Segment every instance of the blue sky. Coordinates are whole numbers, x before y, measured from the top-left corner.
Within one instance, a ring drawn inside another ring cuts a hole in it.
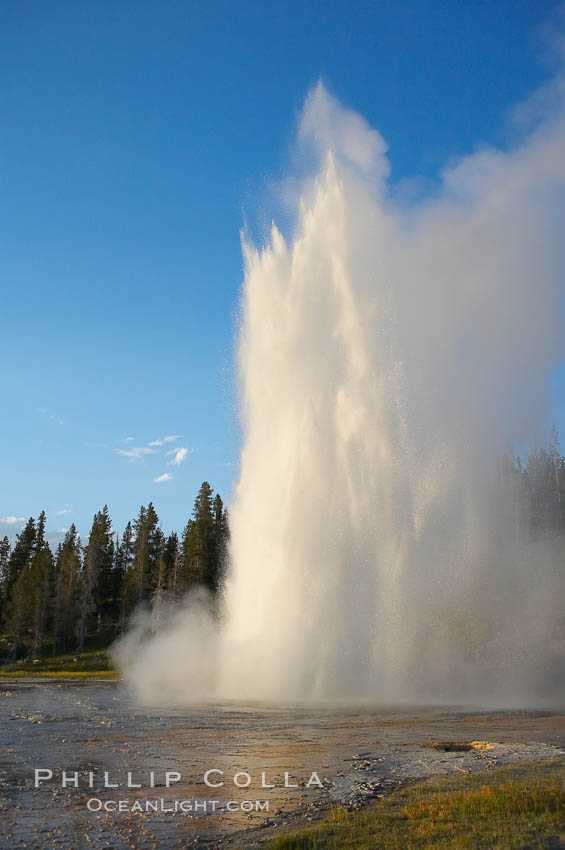
[[[228,499],[237,470],[238,434],[232,362],[242,268],[239,233],[245,221],[259,239],[277,204],[268,187],[288,171],[297,117],[308,89],[320,76],[339,99],[363,114],[388,140],[394,184],[420,176],[432,182],[448,160],[486,144],[509,144],[508,111],[554,71],[547,36],[557,4],[535,0],[500,0],[489,2],[444,0],[254,3],[124,0],[113,2],[7,0],[0,7],[2,131],[0,135],[0,293],[2,384],[0,518],[26,517],[46,508],[51,536],[74,521],[82,534],[88,531],[93,513],[107,503],[118,530],[152,499],[167,531],[184,527],[199,483],[205,478]],[[561,376],[556,377],[556,421],[565,421]],[[0,533],[16,534],[19,524],[3,522]],[[148,448],[136,458],[123,453]]]

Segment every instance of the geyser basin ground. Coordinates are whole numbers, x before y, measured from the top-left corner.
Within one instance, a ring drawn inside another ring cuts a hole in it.
[[[111,848],[246,847],[278,829],[316,818],[323,809],[338,801],[355,806],[389,793],[408,780],[438,774],[458,775],[497,767],[517,760],[559,758],[565,753],[565,714],[562,710],[501,711],[456,708],[357,706],[279,706],[242,703],[205,704],[182,709],[138,708],[120,683],[5,682],[0,688],[0,744],[2,751],[0,847]],[[199,811],[131,811],[131,803],[163,799],[170,810],[174,800],[200,802]],[[130,810],[88,812],[87,801],[94,798],[103,802],[128,800]],[[34,768],[53,770],[53,779],[34,788]],[[269,801],[269,810],[247,811],[241,802]],[[225,772],[209,776],[213,782],[224,781],[223,787],[206,787],[203,775],[212,768]],[[71,777],[78,771],[78,787],[62,787],[62,769]],[[165,772],[181,774],[181,780],[165,787]],[[202,802],[218,800],[216,811],[203,811]],[[323,785],[304,787],[314,771]],[[239,772],[238,782],[250,784],[239,789],[233,782]],[[127,788],[129,771],[131,783],[142,788]],[[231,801],[233,812],[224,809]]]

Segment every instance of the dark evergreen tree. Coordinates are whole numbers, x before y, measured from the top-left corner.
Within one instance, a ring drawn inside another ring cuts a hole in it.
[[[229,538],[230,534],[227,508],[224,507],[220,494],[216,494],[213,504],[214,520],[214,567],[211,576],[211,585],[213,590],[217,592],[223,584],[227,567],[228,558]]]
[[[142,504],[137,518],[134,522],[135,536],[133,567],[130,574],[132,582],[133,598],[135,603],[139,602],[143,599],[150,584],[149,576],[150,570],[148,550],[148,534],[147,509]]]
[[[162,618],[165,607],[169,599],[165,553],[165,538],[160,528],[156,533],[156,558],[155,567],[153,575],[153,587],[151,599],[152,611],[152,628],[154,632],[159,631],[162,622]]]
[[[163,555],[166,573],[166,581],[168,590],[172,599],[176,598],[177,594],[177,588],[180,556],[179,549],[179,542],[177,532],[172,532],[166,540]]]
[[[75,526],[73,523],[65,535],[65,539],[58,551],[58,556],[55,570],[56,578],[56,583],[54,609],[54,647],[65,649],[75,643],[77,622],[79,610],[78,602],[80,598],[81,588],[81,562],[82,546]]]
[[[21,571],[11,586],[8,599],[5,631],[8,639],[11,654],[13,658],[25,653],[25,642],[29,637],[33,620],[33,600],[31,580],[31,570],[29,566],[25,566]]]
[[[213,492],[209,483],[205,481],[201,486],[195,500],[192,516],[185,527],[182,544],[183,554],[183,576],[185,588],[189,589],[195,586],[203,585],[212,591],[216,590],[217,567],[217,545],[213,506]]]
[[[131,575],[133,563],[135,539],[132,523],[128,521],[126,528],[119,542],[116,547],[116,578],[115,580],[117,589],[116,596],[118,603],[118,608],[119,624],[120,630],[124,628],[126,617],[130,610],[130,602],[133,597]]]
[[[24,568],[30,566],[32,560],[35,553],[36,535],[35,519],[31,516],[21,533],[17,535],[16,542],[7,564],[5,584],[5,595],[9,600],[12,588]]]
[[[114,549],[112,530],[107,505],[94,516],[88,544],[85,548],[83,570],[81,571],[76,629],[78,647],[82,652],[90,618],[96,614],[97,628],[99,632],[104,618],[108,619],[111,615],[114,588],[113,583]]]
[[[30,644],[35,657],[41,656],[46,633],[51,600],[52,560],[51,550],[45,540],[45,512],[41,511],[37,526],[30,521],[27,526],[27,534],[24,538],[25,528],[18,540],[22,548],[21,563],[18,567],[18,574],[10,589],[7,606],[6,632],[12,648],[12,655],[17,654]],[[27,553],[24,561],[23,549]]]
[[[32,640],[32,650],[35,658],[39,658],[43,650],[43,645],[47,635],[53,595],[53,570],[54,564],[51,549],[44,540],[34,557],[30,570],[30,593],[32,604],[32,620],[31,624]]]
[[[45,545],[45,534],[46,514],[44,510],[42,510],[39,515],[36,528],[35,540],[34,545],[36,553],[40,551]]]
[[[5,621],[7,599],[6,590],[6,586],[8,570],[8,566],[11,549],[10,542],[7,534],[0,542],[0,631],[3,629]]]
[[[141,506],[138,518],[134,521],[135,539],[133,550],[133,561],[131,569],[126,573],[124,580],[124,608],[126,617],[139,602],[151,600],[155,585],[158,559],[163,543],[163,536],[159,526],[159,518],[151,501],[147,507]]]
[[[10,541],[6,534],[0,541],[0,583],[4,584],[7,576],[8,564],[11,551]]]

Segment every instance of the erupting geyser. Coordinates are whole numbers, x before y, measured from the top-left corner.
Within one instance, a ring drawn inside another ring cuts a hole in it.
[[[225,613],[218,627],[201,604],[189,601],[157,636],[142,639],[135,628],[119,648],[122,665],[142,697],[339,698],[458,700],[547,698],[562,684],[564,557],[552,540],[529,542],[516,526],[500,465],[505,452],[536,437],[549,412],[549,374],[558,357],[565,212],[565,125],[561,100],[520,146],[507,153],[485,149],[448,169],[434,198],[407,207],[395,201],[387,188],[388,164],[382,137],[317,85],[307,99],[300,127],[301,143],[318,152],[317,178],[304,182],[290,242],[273,226],[268,244],[259,250],[244,240],[245,276],[239,354],[243,440],[240,477],[232,510],[231,569],[225,592]]]

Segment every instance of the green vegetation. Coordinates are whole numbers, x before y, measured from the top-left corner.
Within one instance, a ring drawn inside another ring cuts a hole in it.
[[[9,661],[0,665],[0,679],[21,678],[63,678],[82,679],[95,678],[112,679],[118,677],[118,672],[113,668],[107,649],[107,641],[98,637],[88,638],[82,652],[71,652],[52,654],[47,653],[40,659],[33,660],[27,657],[17,661]]]
[[[522,848],[545,848],[565,846],[565,760],[509,767],[493,772],[439,780],[435,778],[406,788],[358,813],[350,813],[340,808],[333,810],[328,818],[310,829],[280,836],[264,844],[265,850],[420,850],[518,850]]]
[[[91,654],[87,650],[96,643],[99,650],[105,649],[125,627],[133,611],[141,605],[151,611],[151,630],[159,630],[168,602],[175,601],[190,590],[201,587],[208,591],[213,604],[221,589],[226,566],[229,532],[227,511],[219,494],[215,495],[208,482],[203,482],[195,499],[194,507],[180,540],[175,532],[166,537],[161,529],[159,518],[152,503],[141,507],[136,520],[128,523],[122,535],[114,533],[107,505],[95,514],[87,542],[83,544],[74,525],[70,527],[54,554],[45,538],[46,515],[42,510],[37,521],[30,518],[12,546],[7,536],[0,540],[0,675],[10,676],[112,676],[105,653]]]
[[[31,669],[21,670],[13,670],[0,666],[0,680],[19,679],[23,678],[32,679],[36,678],[43,679],[48,679],[97,680],[101,679],[108,680],[114,680],[119,678],[119,672],[115,670],[91,671],[75,671],[64,669],[57,671],[36,671]]]

